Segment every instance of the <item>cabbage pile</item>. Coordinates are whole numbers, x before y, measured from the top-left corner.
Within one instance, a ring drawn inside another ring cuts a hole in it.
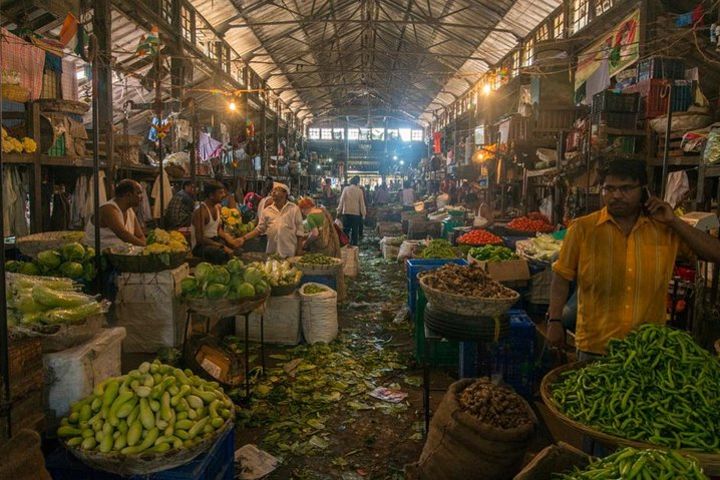
[[[181,287],[183,298],[207,298],[213,300],[226,298],[232,300],[246,300],[266,293],[270,287],[267,276],[264,271],[253,265],[245,266],[241,260],[233,258],[226,265],[212,265],[206,262],[199,263],[194,271],[194,275],[189,276],[181,281]]]
[[[9,273],[7,280],[7,292],[8,318],[11,326],[25,326],[30,328],[50,325],[73,324],[83,323],[88,317],[104,313],[107,309],[107,304],[97,301],[94,297],[76,291],[76,284],[71,280],[65,278],[49,277],[36,277]]]
[[[46,250],[39,253],[36,260],[24,261],[8,260],[5,265],[6,271],[28,275],[35,275],[65,277],[75,280],[92,281],[97,274],[94,261],[95,249],[91,247],[85,247],[77,242],[70,242],[57,249]]]

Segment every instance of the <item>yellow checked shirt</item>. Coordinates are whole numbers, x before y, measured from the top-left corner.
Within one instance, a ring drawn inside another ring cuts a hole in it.
[[[645,323],[666,323],[666,296],[680,242],[679,237],[668,227],[645,216],[641,216],[627,237],[604,208],[599,211],[576,220],[569,228],[558,259],[553,266],[553,271],[567,280],[576,280],[578,287],[578,310],[576,330],[576,345],[579,350],[604,355],[609,340],[613,338],[623,338],[638,325]]]

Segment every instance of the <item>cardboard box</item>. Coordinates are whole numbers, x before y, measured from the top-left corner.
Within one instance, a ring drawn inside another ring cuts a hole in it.
[[[520,259],[497,262],[479,261],[468,255],[468,263],[473,264],[477,264],[483,268],[493,280],[504,283],[513,282],[526,282],[531,278],[529,268],[526,260]]]

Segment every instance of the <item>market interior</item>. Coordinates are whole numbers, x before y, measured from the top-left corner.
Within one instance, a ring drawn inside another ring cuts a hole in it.
[[[4,244],[0,258],[0,479],[186,480],[319,479],[447,480],[720,479],[720,111],[720,1],[650,0],[0,0],[0,215]]]

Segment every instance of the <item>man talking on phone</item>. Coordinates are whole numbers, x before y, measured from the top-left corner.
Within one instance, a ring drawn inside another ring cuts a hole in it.
[[[705,261],[720,262],[720,240],[690,226],[676,216],[669,204],[648,193],[646,164],[640,160],[612,159],[601,167],[599,179],[605,208],[578,219],[569,228],[558,259],[554,264],[548,319],[547,337],[551,344],[560,345],[566,336],[561,320],[563,307],[567,301],[571,281],[577,282],[578,306],[576,330],[575,334],[579,360],[593,359],[605,354],[608,341],[613,338],[623,338],[640,324],[647,323],[665,324],[666,318],[666,297],[678,250],[683,245]]]

